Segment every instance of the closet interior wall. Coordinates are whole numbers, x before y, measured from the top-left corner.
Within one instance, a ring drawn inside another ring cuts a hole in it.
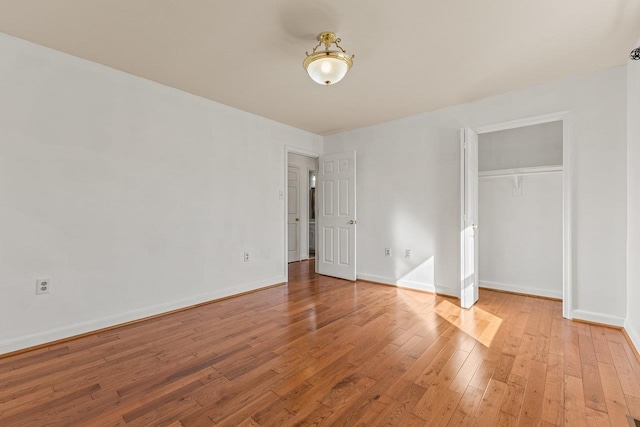
[[[479,282],[481,287],[562,299],[563,256],[562,235],[563,184],[562,155],[562,121],[488,133],[479,135]]]

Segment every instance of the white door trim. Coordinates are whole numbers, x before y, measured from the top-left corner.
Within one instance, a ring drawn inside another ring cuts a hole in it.
[[[485,125],[472,128],[477,134],[486,133],[557,121],[563,121],[563,317],[569,319],[573,317],[573,238],[573,191],[572,187],[573,163],[572,134],[571,136],[572,120],[570,110],[556,112],[498,123]],[[461,197],[464,197],[464,183],[461,183]]]
[[[287,283],[288,281],[288,217],[287,213],[288,199],[288,161],[289,153],[297,154],[318,159],[322,153],[316,152],[293,146],[285,145],[284,148],[284,165],[282,175],[282,182],[281,186],[284,197],[281,204],[283,223],[283,234],[284,238],[283,253],[283,275]]]
[[[529,126],[563,120],[569,115],[570,111],[567,110],[558,112],[535,116],[528,117],[509,121],[485,125],[472,128],[477,134],[481,134]]]

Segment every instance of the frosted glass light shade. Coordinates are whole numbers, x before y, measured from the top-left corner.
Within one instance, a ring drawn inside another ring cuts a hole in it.
[[[308,64],[307,71],[310,77],[316,82],[323,85],[330,85],[339,82],[345,76],[349,69],[349,66],[345,60],[339,57],[327,56],[323,56]]]

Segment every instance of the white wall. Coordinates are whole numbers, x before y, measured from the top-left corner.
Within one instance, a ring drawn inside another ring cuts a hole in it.
[[[356,150],[357,173],[356,180],[357,208],[357,276],[363,279],[449,294],[458,296],[458,245],[457,234],[459,226],[459,151],[457,143],[459,122],[442,112],[436,112],[324,137],[326,153]],[[404,257],[405,248],[412,250],[410,260]],[[385,257],[384,248],[391,248],[391,257]]]
[[[479,283],[483,287],[557,298],[562,298],[563,260],[562,230],[563,180],[561,172],[547,174],[527,175],[521,177],[522,196],[513,197],[513,186],[511,178],[481,177],[479,181]]]
[[[299,197],[300,203],[300,243],[301,253],[300,258],[303,260],[309,258],[309,184],[309,170],[317,170],[317,158],[313,158],[306,156],[299,155],[294,153],[289,153],[288,158],[289,164],[298,165],[301,169],[301,174],[300,193]]]
[[[624,327],[632,339],[637,349],[640,349],[640,61],[630,61],[627,67],[628,86],[627,99],[628,108],[627,112],[628,148],[628,216],[627,253],[628,259],[627,266],[628,281],[627,292],[627,309],[628,317]]]
[[[325,137],[325,152],[330,153],[357,149],[358,161],[358,276],[394,283],[411,274],[416,285],[458,295],[459,249],[459,127],[474,127],[566,110],[569,114],[573,172],[574,317],[621,326],[626,315],[626,168],[626,67],[615,68],[517,91],[446,109]],[[412,248],[415,256],[410,261],[402,258],[401,248]],[[396,248],[393,258],[384,258],[384,247]]]
[[[552,122],[481,134],[479,136],[479,171],[558,165],[562,165],[563,145],[563,121]]]
[[[90,62],[0,34],[0,354],[9,351],[283,281],[285,269],[284,250],[284,201],[277,194],[284,189],[284,145],[291,145],[321,153],[321,137]],[[51,278],[52,288],[50,295],[35,296],[35,278]],[[243,263],[243,251],[251,251],[251,262]]]
[[[282,281],[284,277],[284,205],[276,193],[284,190],[284,144],[322,153],[323,138],[9,36],[0,35],[0,353]],[[640,214],[638,123],[638,62],[628,69],[621,67],[538,86],[438,111],[326,137],[327,152],[358,150],[358,276],[453,294],[458,294],[459,164],[458,128],[471,127],[570,109],[574,194],[574,317],[619,325],[626,316],[629,291],[628,330],[640,331],[640,319],[637,313],[640,242],[637,219]],[[35,278],[52,278],[51,295],[35,296]],[[629,107],[629,206],[627,212],[627,100]],[[242,262],[243,251],[252,252],[252,262]],[[413,249],[411,260],[403,259],[404,248]],[[384,258],[384,247],[392,247],[392,258]],[[629,264],[627,281],[627,237]]]

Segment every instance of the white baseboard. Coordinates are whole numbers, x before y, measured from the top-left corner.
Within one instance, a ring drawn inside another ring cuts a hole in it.
[[[394,279],[383,276],[380,276],[363,273],[356,273],[356,275],[357,279],[361,279],[367,281],[382,283],[382,284],[397,285],[396,280]]]
[[[549,290],[535,287],[515,285],[491,281],[480,280],[479,283],[480,287],[490,289],[527,294],[546,297],[553,298],[562,299],[563,295],[562,290],[558,291]]]
[[[0,355],[11,352],[79,335],[156,315],[202,303],[251,291],[281,283],[287,281],[283,276],[259,281],[222,289],[169,302],[97,319],[77,323],[11,339],[0,342]]]
[[[631,340],[637,352],[640,352],[640,332],[636,328],[632,326],[628,320],[626,320],[624,326],[624,328],[627,334]]]
[[[402,279],[396,279],[384,276],[381,276],[364,273],[357,273],[356,275],[358,279],[385,284],[406,288],[450,296],[459,297],[458,293],[452,288],[447,286],[430,284]]]
[[[618,327],[623,327],[625,322],[625,318],[598,313],[578,309],[572,311],[572,318],[575,320],[581,320],[589,322],[598,323]]]

